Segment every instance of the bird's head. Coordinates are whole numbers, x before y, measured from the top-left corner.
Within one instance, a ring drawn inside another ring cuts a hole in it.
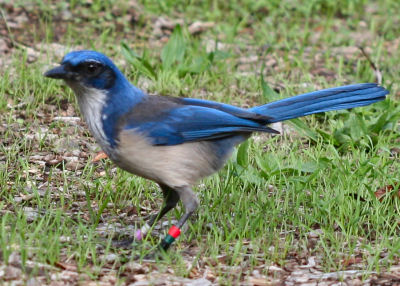
[[[73,51],[64,56],[59,66],[45,72],[44,76],[55,79],[63,79],[71,87],[76,91],[84,89],[93,88],[103,90],[107,90],[113,87],[116,81],[119,77],[123,77],[123,75],[109,58],[99,52],[83,50],[81,51]]]

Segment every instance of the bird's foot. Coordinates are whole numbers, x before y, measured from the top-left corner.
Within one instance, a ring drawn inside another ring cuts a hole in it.
[[[169,230],[167,235],[163,238],[157,247],[152,251],[143,256],[139,255],[135,256],[134,260],[147,260],[149,261],[162,260],[166,254],[166,252],[172,244],[179,236],[181,232],[181,230],[177,227],[173,225]]]
[[[133,249],[134,246],[136,241],[135,240],[134,238],[125,238],[127,239],[116,240],[111,242],[112,247],[117,248],[129,249]]]
[[[143,256],[144,255],[136,255],[134,258],[134,260],[144,261],[153,262],[158,260],[162,260],[163,258],[163,254],[166,254],[162,252],[158,249],[156,249],[148,253]]]
[[[142,228],[136,230],[134,236],[129,238],[117,241],[113,241],[112,244],[115,248],[126,248],[130,249],[132,248],[134,244],[136,244],[142,240],[147,234],[150,229],[150,227],[146,222],[146,224],[142,226]]]

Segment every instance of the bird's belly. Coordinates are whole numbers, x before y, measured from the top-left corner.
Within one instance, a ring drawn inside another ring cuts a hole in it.
[[[211,142],[206,141],[200,142],[194,142],[170,146],[154,146],[148,143],[145,138],[130,131],[123,131],[120,135],[118,147],[112,158],[118,166],[127,171],[135,174],[172,187],[191,185],[200,179],[210,175],[222,167],[230,152],[224,156],[216,155],[215,145]]]

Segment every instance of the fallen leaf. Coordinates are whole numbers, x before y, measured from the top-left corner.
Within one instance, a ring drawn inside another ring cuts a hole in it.
[[[192,23],[188,28],[189,33],[194,34],[198,34],[208,29],[213,27],[215,24],[212,22],[206,22],[196,21]]]
[[[347,266],[354,264],[356,264],[362,262],[362,258],[360,257],[351,257],[347,259],[345,259],[342,261],[342,265]]]
[[[18,268],[10,265],[4,269],[4,275],[3,279],[7,281],[9,280],[13,280],[17,279],[21,277],[22,273],[21,269]]]
[[[107,154],[104,152],[102,151],[98,153],[92,160],[92,162],[97,162],[103,159],[104,159],[108,158]]]
[[[397,185],[395,186],[391,185],[387,185],[387,186],[380,188],[374,193],[376,198],[380,201],[382,201],[384,197],[387,193],[391,193],[395,188],[396,187],[397,189]],[[400,198],[400,188],[399,186],[397,190],[394,194],[393,192],[393,197],[396,196],[399,198]]]
[[[76,272],[77,271],[77,267],[74,265],[61,262],[55,262],[54,265],[59,268],[64,269],[62,270],[74,271]]]
[[[257,278],[251,277],[249,280],[250,285],[259,286],[265,286],[270,285],[272,284],[268,282],[266,278]]]

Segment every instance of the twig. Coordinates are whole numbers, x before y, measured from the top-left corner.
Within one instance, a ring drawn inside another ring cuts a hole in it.
[[[374,71],[374,72],[376,79],[377,83],[380,85],[382,84],[382,74],[378,67],[377,66],[371,59],[370,57],[366,52],[363,47],[360,46],[358,47],[364,56],[368,61],[370,65]]]

